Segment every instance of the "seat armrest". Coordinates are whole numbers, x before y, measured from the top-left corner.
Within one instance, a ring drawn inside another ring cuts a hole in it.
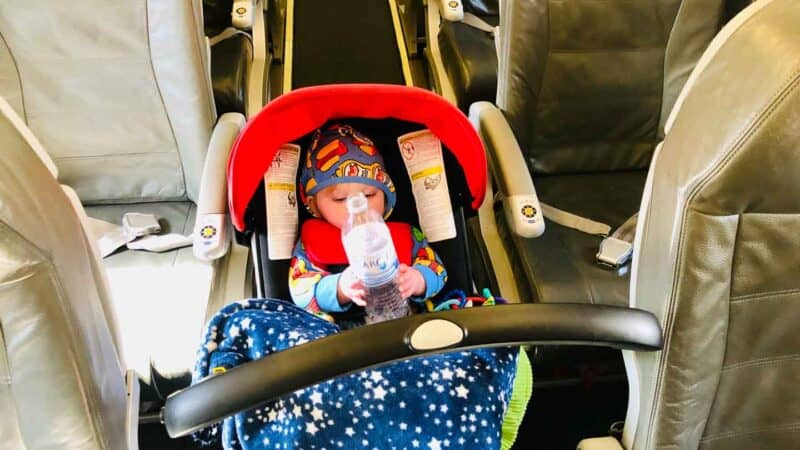
[[[226,113],[221,116],[215,126],[210,140],[202,177],[199,197],[197,203],[197,215],[193,235],[194,240],[193,251],[196,257],[203,260],[211,260],[219,258],[227,253],[229,246],[229,227],[226,213],[227,203],[227,164],[231,148],[245,122],[244,116],[239,113]]]
[[[524,238],[532,238],[540,236],[544,231],[545,225],[532,177],[515,136],[501,110],[491,102],[476,102],[470,107],[469,118],[479,133],[485,145],[490,167],[503,198],[503,206],[508,224],[512,232]]]
[[[599,438],[590,438],[581,440],[578,444],[577,450],[624,450],[618,440],[612,437],[603,437]]]
[[[445,20],[453,22],[458,22],[463,20],[464,16],[463,4],[461,0],[434,0],[440,12],[440,16]]]

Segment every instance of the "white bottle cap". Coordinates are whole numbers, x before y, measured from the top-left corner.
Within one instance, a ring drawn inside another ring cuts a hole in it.
[[[350,214],[356,214],[361,213],[367,210],[368,204],[367,200],[365,196],[361,191],[359,193],[348,196],[347,201],[347,209]]]

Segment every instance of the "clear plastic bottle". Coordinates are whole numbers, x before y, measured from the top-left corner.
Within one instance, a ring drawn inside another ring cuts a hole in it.
[[[381,216],[369,208],[367,199],[362,192],[347,198],[348,220],[342,228],[342,240],[350,265],[366,287],[366,322],[372,323],[399,318],[409,315],[410,309],[407,301],[402,298],[395,282],[399,264],[391,235]]]

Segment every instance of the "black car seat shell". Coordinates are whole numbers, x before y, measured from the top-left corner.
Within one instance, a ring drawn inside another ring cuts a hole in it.
[[[443,65],[452,86],[459,108],[466,112],[471,104],[479,100],[494,101],[497,87],[497,53],[493,34],[462,22],[442,20],[438,38]],[[499,25],[499,9],[497,0],[468,0],[463,2],[464,13],[471,13],[489,25],[495,27]]]
[[[313,131],[331,121],[350,124],[370,138],[382,154],[397,191],[398,201],[390,219],[419,225],[418,211],[397,141],[398,136],[428,127],[442,139],[444,166],[453,209],[457,237],[430,243],[442,259],[448,271],[448,281],[441,294],[446,294],[454,288],[471,291],[472,281],[464,216],[473,216],[476,205],[480,204],[485,186],[486,162],[480,141],[464,116],[442,98],[428,91],[393,85],[351,85],[318,86],[294,91],[271,102],[248,126],[248,130],[237,143],[229,169],[237,178],[231,186],[231,209],[236,229],[249,234],[254,247],[261,294],[270,298],[289,299],[288,287],[289,259],[268,259],[266,214],[263,194],[253,194],[259,187],[253,183],[260,183],[271,160],[271,152],[287,141],[299,144],[304,151]],[[463,146],[458,153],[449,151],[448,143]],[[310,216],[301,208],[299,215],[300,221]]]

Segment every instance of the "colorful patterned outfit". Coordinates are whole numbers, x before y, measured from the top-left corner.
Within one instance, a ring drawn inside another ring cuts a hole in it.
[[[311,312],[341,312],[350,308],[351,303],[343,307],[339,304],[337,296],[337,289],[340,273],[334,273],[336,268],[329,267],[319,262],[312,261],[307,254],[302,240],[296,244],[291,264],[289,279],[290,293],[295,304]],[[422,274],[426,284],[426,291],[423,297],[411,298],[417,302],[422,302],[436,295],[442,288],[447,280],[447,273],[439,257],[429,245],[423,233],[416,228],[412,227],[412,260],[410,266],[416,269]]]
[[[385,200],[384,219],[390,215],[396,203],[395,187],[384,165],[384,160],[370,139],[346,125],[333,125],[315,133],[305,159],[300,178],[300,197],[308,208],[310,198],[324,188],[340,183],[359,183],[372,186],[383,191]],[[346,268],[346,264],[335,267],[309,257],[308,246],[311,242],[303,242],[302,237],[298,242],[293,253],[289,277],[290,292],[293,300],[297,305],[312,312],[340,312],[350,309],[350,304],[343,307],[338,303],[337,292],[339,273]],[[443,288],[448,277],[441,261],[430,246],[421,231],[412,227],[408,232],[412,240],[411,258],[399,261],[419,270],[426,283],[426,291],[423,297],[412,299],[420,303],[434,296]],[[313,209],[309,208],[310,213],[316,215]],[[310,236],[312,240],[322,237]],[[329,245],[326,241],[319,245]],[[394,236],[396,246],[398,237]]]

